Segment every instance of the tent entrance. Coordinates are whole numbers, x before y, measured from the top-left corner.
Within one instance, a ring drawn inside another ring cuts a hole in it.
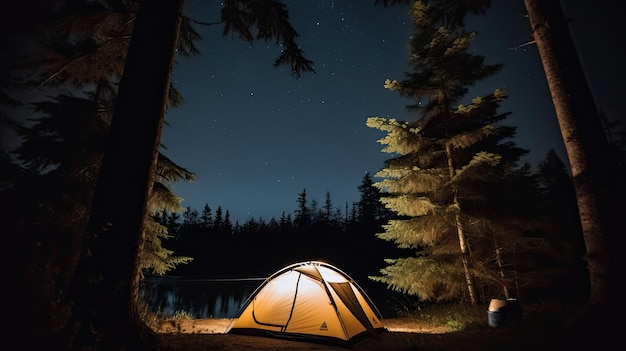
[[[362,324],[369,332],[374,333],[374,327],[361,306],[353,290],[352,289],[351,284],[347,282],[341,283],[329,283],[329,284],[337,294],[348,309]]]

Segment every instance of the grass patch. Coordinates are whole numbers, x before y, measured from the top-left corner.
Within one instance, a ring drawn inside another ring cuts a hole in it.
[[[401,316],[410,317],[424,322],[446,326],[452,330],[482,330],[490,328],[488,318],[488,304],[481,304],[475,305],[464,303],[416,303],[403,306]],[[572,316],[581,305],[570,302],[554,300],[539,300],[521,304],[521,319],[519,325],[505,325],[508,327],[541,329],[546,328],[552,329],[562,324],[564,320]]]
[[[479,328],[488,326],[487,319],[487,314],[485,306],[480,305],[462,304],[431,304],[420,308],[417,312],[414,317],[432,323],[445,325],[454,330],[469,329]]]
[[[167,318],[167,320],[187,320],[196,318],[193,315],[186,311],[176,311],[174,315],[171,317]]]
[[[144,301],[140,299],[138,305],[138,310],[139,316],[144,322],[147,326],[154,330],[159,330],[164,324],[168,324],[174,327],[178,327],[181,321],[196,319],[193,315],[186,311],[178,311],[172,316],[163,318],[163,316],[150,310],[148,306]]]

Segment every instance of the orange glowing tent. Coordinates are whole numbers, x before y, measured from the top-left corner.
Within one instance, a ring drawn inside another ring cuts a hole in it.
[[[328,341],[342,343],[351,343],[369,332],[375,334],[385,330],[380,313],[366,294],[348,275],[332,265],[317,261],[310,261],[290,265],[278,271],[265,280],[245,302],[229,333],[236,333],[273,336],[315,341]]]

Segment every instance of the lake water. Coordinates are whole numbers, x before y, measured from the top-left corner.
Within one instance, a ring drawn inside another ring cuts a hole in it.
[[[264,278],[232,279],[197,279],[162,276],[151,276],[146,278],[141,282],[140,294],[141,298],[146,301],[151,310],[163,318],[173,317],[177,314],[185,313],[193,318],[235,318],[237,314],[245,301],[264,280]]]
[[[163,318],[168,318],[183,313],[193,318],[235,318],[248,297],[262,284],[265,278],[223,279],[198,279],[167,276],[147,276],[141,283],[140,294],[141,298],[146,301],[151,310]],[[387,290],[385,286],[379,283],[365,281],[364,289],[384,317],[395,316],[396,312],[404,307],[410,308],[413,304],[406,296]]]

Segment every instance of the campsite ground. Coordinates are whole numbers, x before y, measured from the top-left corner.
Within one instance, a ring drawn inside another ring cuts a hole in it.
[[[598,338],[594,333],[580,327],[570,327],[566,333],[562,328],[566,321],[564,316],[552,316],[557,318],[539,323],[531,320],[518,325],[502,328],[478,327],[461,330],[448,325],[436,324],[409,317],[384,319],[387,331],[376,336],[369,336],[357,342],[349,348],[313,343],[264,337],[239,335],[226,333],[231,319],[187,319],[165,322],[157,329],[161,346],[168,351],[224,350],[265,351],[318,351],[322,350],[335,351],[344,351],[348,350],[361,351],[442,351],[447,350],[488,351],[511,350],[515,351],[530,350],[604,350],[602,337]]]
[[[231,319],[189,319],[174,322],[164,323],[158,331],[162,340],[173,350],[235,350],[258,351],[318,351],[322,350],[337,351],[344,351],[348,348],[338,346],[265,337],[230,334],[225,334]],[[470,334],[458,335],[448,326],[420,322],[412,318],[390,318],[384,321],[388,331],[373,337],[366,337],[349,348],[356,351],[401,350],[446,350],[452,339],[456,340],[454,344],[463,345],[469,342]],[[493,330],[488,332],[495,339],[502,339],[503,330]],[[491,350],[487,345],[474,345],[476,350]],[[493,340],[492,346],[496,346],[501,341]],[[461,347],[456,350],[470,348]],[[493,351],[501,348],[492,348]]]

